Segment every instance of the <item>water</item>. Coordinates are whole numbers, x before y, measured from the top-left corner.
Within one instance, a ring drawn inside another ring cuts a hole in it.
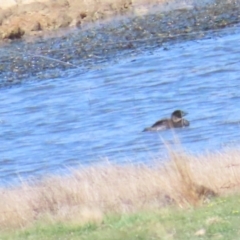
[[[69,168],[103,162],[107,160],[115,163],[136,162],[143,162],[148,163],[166,153],[163,140],[174,144],[175,135],[179,138],[183,147],[189,151],[195,153],[220,150],[224,147],[234,147],[239,146],[240,138],[240,114],[238,110],[240,98],[240,71],[239,67],[240,41],[239,27],[236,27],[236,33],[224,33],[222,37],[197,41],[192,41],[171,45],[167,49],[159,48],[152,52],[144,52],[134,57],[130,55],[126,58],[111,65],[105,65],[99,70],[93,70],[82,74],[69,70],[66,77],[39,82],[28,82],[19,86],[0,89],[0,137],[1,141],[0,150],[0,181],[1,185],[18,182],[23,179],[45,175],[51,173],[64,173]],[[181,109],[189,113],[186,117],[191,123],[189,128],[170,130],[156,133],[142,132],[144,128],[149,126],[162,117],[168,117],[174,109]]]

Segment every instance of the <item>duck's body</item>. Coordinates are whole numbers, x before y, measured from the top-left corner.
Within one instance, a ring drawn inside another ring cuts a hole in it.
[[[143,131],[159,131],[167,129],[175,128],[179,128],[186,127],[190,125],[189,121],[188,121],[182,117],[188,114],[180,110],[177,110],[173,112],[171,116],[171,119],[162,119],[158,121],[155,123],[150,127],[145,128]]]

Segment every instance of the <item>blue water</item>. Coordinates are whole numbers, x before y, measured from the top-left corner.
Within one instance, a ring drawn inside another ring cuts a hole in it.
[[[0,137],[1,141],[0,150],[0,184],[17,183],[21,180],[53,173],[65,173],[69,168],[98,163],[103,163],[107,160],[114,163],[139,162],[149,163],[157,158],[161,159],[166,153],[164,140],[176,148],[175,138],[179,139],[183,148],[193,153],[199,153],[209,151],[218,151],[225,147],[238,147],[240,142],[240,113],[239,109],[240,97],[240,43],[239,27],[236,27],[236,33],[225,31],[221,37],[172,45],[165,49],[157,49],[153,52],[144,52],[136,56],[123,59],[114,64],[101,66],[99,70],[91,70],[83,74],[70,69],[67,77],[23,84],[19,86],[0,89]],[[169,117],[174,109],[181,109],[188,112],[187,118],[191,124],[189,128],[171,130],[155,133],[141,131],[151,125],[160,118]]]

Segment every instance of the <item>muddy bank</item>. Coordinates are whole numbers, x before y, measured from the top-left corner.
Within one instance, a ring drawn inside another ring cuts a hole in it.
[[[99,23],[88,27],[76,28],[57,37],[49,38],[39,37],[32,42],[20,41],[14,41],[10,44],[6,44],[0,50],[0,87],[13,85],[22,83],[28,79],[36,79],[40,80],[59,77],[63,76],[67,72],[63,71],[71,68],[78,73],[90,69],[100,69],[103,64],[107,62],[108,64],[125,56],[134,55],[141,51],[150,51],[160,47],[167,48],[168,44],[178,41],[183,41],[218,36],[218,29],[224,28],[237,25],[240,21],[240,6],[239,2],[233,1],[225,2],[219,1],[219,3],[215,3],[204,6],[196,6],[189,8],[185,8],[164,12],[156,8],[155,11],[148,14],[138,15],[116,19],[106,23]]]

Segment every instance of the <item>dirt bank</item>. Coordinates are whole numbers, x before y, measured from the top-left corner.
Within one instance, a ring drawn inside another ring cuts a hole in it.
[[[78,27],[90,22],[93,22],[97,20],[104,19],[114,16],[133,11],[133,9],[143,11],[142,7],[138,8],[145,2],[142,0],[106,0],[102,1],[96,0],[37,0],[21,0],[15,1],[13,0],[8,2],[0,0],[0,39],[18,39],[25,35],[39,35],[43,32],[69,27]],[[166,2],[166,0],[153,0],[151,4],[155,3]]]

